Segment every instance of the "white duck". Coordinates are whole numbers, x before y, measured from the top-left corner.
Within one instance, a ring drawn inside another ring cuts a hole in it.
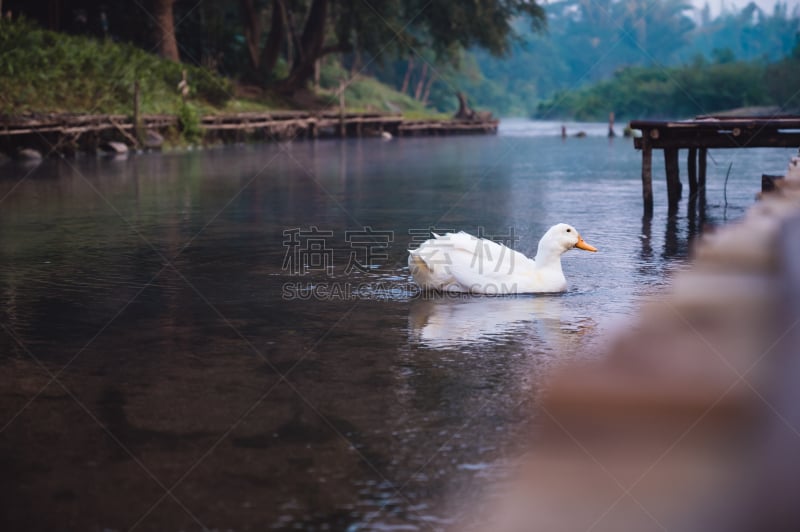
[[[566,290],[567,284],[561,265],[561,254],[573,248],[596,252],[596,248],[586,243],[574,227],[562,223],[551,227],[539,241],[536,259],[531,259],[520,253],[490,240],[478,238],[463,232],[437,235],[421,244],[417,249],[409,251],[409,268],[414,279],[423,289],[453,292],[467,292],[485,294],[502,294],[559,292]]]

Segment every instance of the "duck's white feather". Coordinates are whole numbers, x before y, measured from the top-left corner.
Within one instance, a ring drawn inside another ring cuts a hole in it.
[[[560,254],[576,245],[580,238],[575,230],[565,224],[559,224],[547,232],[540,243],[537,257],[539,263],[512,249],[489,240],[475,237],[464,232],[436,235],[422,244],[415,250],[409,251],[409,268],[416,282],[424,289],[457,292],[468,292],[488,294],[502,294],[563,291],[567,286],[561,269]],[[562,238],[562,231],[567,238]]]

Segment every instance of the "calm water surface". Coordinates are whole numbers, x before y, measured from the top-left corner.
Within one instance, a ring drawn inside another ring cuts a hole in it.
[[[426,530],[443,528],[509,467],[516,451],[534,432],[542,377],[558,363],[591,353],[604,336],[635,314],[638,300],[668,286],[671,273],[686,263],[690,240],[703,224],[718,224],[742,215],[760,184],[759,174],[784,172],[789,150],[713,151],[709,166],[708,206],[704,216],[665,217],[663,166],[656,156],[656,215],[642,220],[638,154],[629,139],[604,139],[605,125],[570,125],[590,132],[589,138],[560,140],[558,124],[508,121],[497,137],[474,137],[303,142],[133,156],[124,160],[85,158],[26,167],[11,162],[0,166],[0,427],[2,517],[4,530],[189,530],[193,529]],[[572,223],[601,253],[569,252],[563,259],[570,290],[559,296],[420,298],[409,281],[405,250],[430,228],[517,237],[515,248],[533,256],[540,234],[557,221]],[[385,232],[371,240],[389,244],[365,259],[364,228]],[[732,165],[724,206],[723,182],[730,161]]]

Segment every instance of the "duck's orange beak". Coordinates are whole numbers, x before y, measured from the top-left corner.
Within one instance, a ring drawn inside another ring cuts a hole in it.
[[[579,248],[580,249],[592,252],[596,252],[599,250],[593,246],[584,241],[582,237],[579,236],[579,238],[578,242],[575,247]]]

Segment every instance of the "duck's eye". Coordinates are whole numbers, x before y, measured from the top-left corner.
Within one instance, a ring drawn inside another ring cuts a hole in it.
[[[571,232],[571,229],[569,228],[565,231],[567,232]]]

